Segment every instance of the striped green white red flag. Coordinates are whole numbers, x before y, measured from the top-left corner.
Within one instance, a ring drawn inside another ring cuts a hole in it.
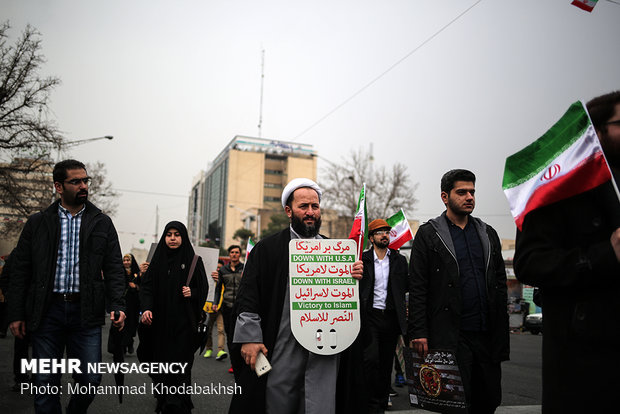
[[[357,253],[356,260],[360,260],[363,252],[368,243],[368,219],[366,205],[366,188],[364,183],[358,199],[357,209],[352,228],[350,232],[349,239],[355,240],[357,244]]]
[[[251,238],[248,238],[248,242],[246,247],[246,251],[245,262],[247,263],[248,258],[251,251],[255,245],[255,242],[252,241]]]
[[[403,210],[402,209],[394,215],[387,219],[386,222],[391,226],[389,248],[397,250],[408,241],[413,239],[413,235],[408,221]]]
[[[582,102],[575,102],[555,125],[540,138],[522,150],[507,158],[505,168],[502,186],[517,226],[521,230],[524,218],[529,212],[546,205],[565,199],[592,189],[611,179],[611,174],[596,133]]]
[[[599,0],[573,0],[571,4],[583,10],[590,12],[592,12],[598,1]]]

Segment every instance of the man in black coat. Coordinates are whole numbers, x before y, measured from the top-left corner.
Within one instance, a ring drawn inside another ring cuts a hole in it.
[[[397,251],[389,248],[391,226],[383,219],[375,219],[369,225],[369,239],[373,247],[362,254],[364,273],[360,285],[360,305],[362,321],[361,331],[365,345],[364,354],[364,366],[367,389],[366,397],[370,399],[369,412],[383,412],[388,406],[392,366],[398,335],[406,335],[407,331],[405,294],[409,291],[407,259]]]
[[[408,332],[411,345],[419,355],[425,357],[429,349],[446,349],[455,352],[461,374],[469,412],[476,413],[492,413],[501,403],[501,362],[509,358],[509,337],[506,275],[499,237],[494,229],[479,219],[471,216],[475,206],[475,174],[466,170],[450,170],[441,179],[441,197],[447,210],[440,216],[420,226],[413,243],[410,264],[411,289],[409,307],[409,323]]]
[[[82,374],[74,374],[74,379],[81,385],[100,385],[101,374],[87,372],[87,363],[101,362],[101,326],[105,321],[105,298],[109,299],[112,311],[110,318],[116,326],[122,327],[124,322],[124,297],[125,279],[117,233],[110,218],[87,200],[89,178],[83,163],[73,160],[66,160],[56,164],[53,173],[54,187],[60,198],[44,211],[32,215],[25,225],[15,251],[9,291],[9,313],[10,329],[16,337],[23,338],[26,332],[30,332],[33,349],[33,359],[62,359],[66,348],[68,357],[80,359]],[[34,410],[38,413],[61,413],[60,396],[55,393],[36,393]],[[94,398],[94,394],[73,394],[67,408],[67,413],[84,413]],[[59,386],[60,373],[36,373],[34,377],[36,386]]]
[[[543,327],[543,413],[570,412],[604,412],[615,405],[615,397],[620,386],[618,351],[620,347],[620,313],[618,307],[620,291],[620,205],[612,181],[608,182],[589,191],[530,212],[525,217],[521,232],[517,232],[514,266],[516,276],[520,281],[540,288],[544,316]],[[616,183],[620,173],[620,90],[593,99],[586,105]]]
[[[240,366],[233,366],[238,383],[242,388],[242,393],[233,395],[229,412],[238,413],[288,412],[323,413],[335,413],[349,407],[337,405],[344,392],[341,387],[340,377],[349,373],[342,364],[346,359],[339,355],[315,355],[304,348],[295,340],[290,327],[289,263],[289,243],[292,238],[323,238],[319,233],[321,222],[320,198],[322,190],[310,179],[300,178],[291,181],[283,190],[282,205],[291,222],[291,226],[276,234],[263,239],[252,249],[245,267],[233,313],[237,316],[231,355],[238,352],[244,363]],[[257,356],[260,351],[266,356],[273,369],[259,378],[254,371]],[[358,261],[353,265],[352,276],[358,279],[362,277],[362,262]],[[357,366],[361,365],[361,354]],[[233,365],[237,357],[232,357]]]

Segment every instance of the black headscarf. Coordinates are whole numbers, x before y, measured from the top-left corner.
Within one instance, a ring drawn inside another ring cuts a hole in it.
[[[186,276],[195,253],[189,239],[188,232],[184,224],[178,221],[172,221],[167,224],[159,241],[151,261],[149,265],[149,269],[153,269],[174,268],[175,274],[180,268]],[[171,229],[175,229],[179,231],[182,241],[180,246],[173,250],[167,246],[165,241],[166,235]]]
[[[141,285],[140,294],[140,307],[142,311],[150,310],[153,314],[153,328],[156,339],[155,350],[155,359],[161,361],[172,361],[179,360],[181,354],[191,355],[193,351],[191,340],[207,294],[208,288],[204,266],[199,257],[190,285],[191,298],[184,298],[182,294],[182,288],[186,285],[189,272],[195,253],[190,241],[185,225],[177,221],[172,221],[167,224],[160,239]],[[181,244],[175,249],[169,248],[166,244],[166,234],[172,229],[178,230],[181,237]]]
[[[131,276],[135,275],[139,275],[140,271],[139,266],[133,254],[129,253],[128,253],[123,256],[124,257],[129,256],[131,260],[130,270],[130,274]],[[125,271],[126,273],[126,268]]]

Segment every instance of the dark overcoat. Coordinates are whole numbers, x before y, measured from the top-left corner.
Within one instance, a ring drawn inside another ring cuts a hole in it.
[[[413,243],[410,264],[411,287],[409,308],[408,339],[427,338],[429,348],[440,349],[450,349],[456,351],[459,337],[461,318],[461,294],[458,263],[444,212],[442,215],[420,226]],[[507,307],[507,290],[505,266],[501,251],[501,243],[495,230],[477,218],[469,216],[475,226],[482,244],[485,261],[485,274],[488,310],[488,328],[491,338],[491,356],[495,363],[509,359],[509,331]]]
[[[543,316],[543,412],[594,412],[597,406],[603,412],[615,402],[615,395],[620,386],[618,351],[620,347],[620,313],[618,309],[620,294],[620,266],[610,243],[610,237],[613,231],[620,226],[620,205],[611,184],[607,183],[585,193],[533,211],[526,215],[521,232],[517,232],[514,266],[516,277],[524,283],[539,287],[542,294]]]

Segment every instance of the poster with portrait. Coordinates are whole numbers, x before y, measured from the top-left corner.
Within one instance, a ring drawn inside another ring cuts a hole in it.
[[[446,413],[467,413],[465,395],[460,373],[456,358],[452,351],[433,349],[429,350],[427,357],[423,359],[414,351],[408,347],[404,349],[406,375],[411,405],[430,411]]]
[[[352,278],[351,273],[355,258],[357,244],[354,240],[344,239],[295,239],[290,241],[289,250],[290,320],[292,332],[296,339],[303,347],[316,354],[327,355],[337,354],[350,346],[356,338],[360,328],[359,297],[358,281]]]

